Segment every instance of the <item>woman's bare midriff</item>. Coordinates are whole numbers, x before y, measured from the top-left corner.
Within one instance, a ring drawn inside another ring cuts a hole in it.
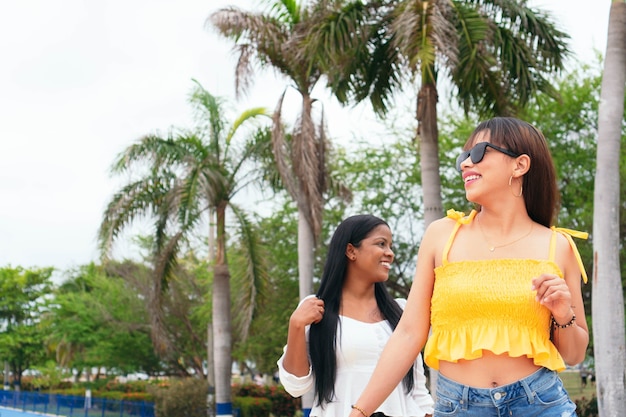
[[[444,376],[456,382],[466,385],[478,388],[492,388],[509,384],[529,376],[541,367],[535,365],[532,359],[525,356],[519,357],[511,357],[506,354],[496,355],[489,351],[483,350],[483,357],[473,360],[460,360],[456,363],[440,361],[439,368],[439,372]]]

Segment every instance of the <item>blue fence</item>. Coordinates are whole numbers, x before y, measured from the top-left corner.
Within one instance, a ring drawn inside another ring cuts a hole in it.
[[[8,391],[0,390],[0,406],[31,412],[42,413],[52,415],[74,417],[155,417],[154,403],[145,401],[123,401],[100,398],[92,398],[81,396],[73,396],[22,391]]]

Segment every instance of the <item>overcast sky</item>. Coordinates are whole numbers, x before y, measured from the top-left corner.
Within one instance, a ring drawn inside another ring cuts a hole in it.
[[[254,105],[273,108],[285,85],[269,73],[259,79],[246,100],[235,102],[233,80],[234,59],[230,53],[230,44],[205,28],[205,20],[213,10],[232,4],[248,9],[257,3],[253,0],[112,0],[98,1],[76,0],[22,0],[0,2],[0,266],[44,267],[51,266],[63,270],[98,259],[96,233],[106,204],[120,183],[109,176],[108,170],[115,156],[140,136],[157,131],[165,132],[171,127],[193,127],[187,98],[194,78],[212,93],[227,98],[238,113]],[[579,60],[591,61],[594,47],[604,53],[610,0],[544,0],[530,2],[551,10],[558,25],[572,36],[571,46]],[[361,118],[373,118],[361,108],[330,119],[329,128],[349,135],[363,124]]]

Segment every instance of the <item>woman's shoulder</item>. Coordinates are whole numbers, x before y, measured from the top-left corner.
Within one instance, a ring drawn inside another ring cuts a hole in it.
[[[446,216],[438,219],[430,223],[426,231],[425,236],[430,235],[439,238],[443,236],[447,237],[457,223],[466,224],[470,224],[473,217],[473,212],[467,217],[464,212],[456,211],[452,209],[448,211]]]
[[[429,233],[433,231],[438,232],[440,232],[445,229],[450,229],[455,226],[456,221],[448,217],[444,217],[433,221],[428,225],[427,230]]]

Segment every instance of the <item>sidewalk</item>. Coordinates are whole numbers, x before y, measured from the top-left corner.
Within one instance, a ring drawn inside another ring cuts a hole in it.
[[[20,410],[13,409],[2,407],[0,407],[0,417],[39,417],[46,416],[46,414],[38,413],[25,412]]]

